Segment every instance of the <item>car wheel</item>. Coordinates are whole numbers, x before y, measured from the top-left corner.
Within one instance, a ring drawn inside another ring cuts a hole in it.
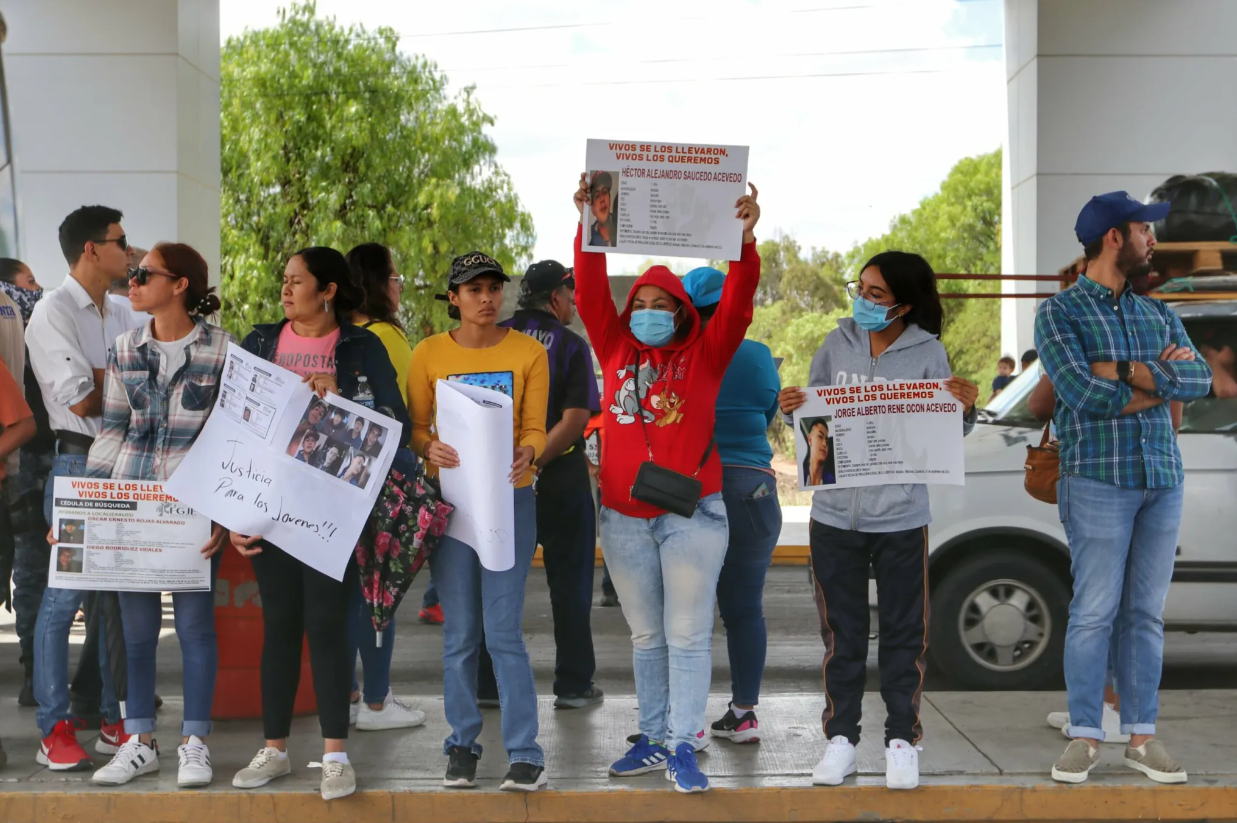
[[[952,569],[932,594],[931,639],[932,656],[940,668],[958,684],[966,688],[984,690],[1017,690],[1041,688],[1057,679],[1062,671],[1064,638],[1068,618],[1069,588],[1053,569],[1026,553],[1001,552],[970,558]]]

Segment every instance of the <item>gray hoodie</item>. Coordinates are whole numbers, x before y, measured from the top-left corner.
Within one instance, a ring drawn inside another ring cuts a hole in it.
[[[938,379],[952,376],[945,350],[936,336],[910,323],[895,342],[877,358],[870,357],[869,334],[858,327],[853,318],[845,317],[838,320],[838,328],[829,333],[812,359],[808,386],[815,387],[908,379]],[[931,522],[928,494],[925,484],[887,484],[847,489],[821,490],[814,492],[811,519],[836,528],[881,533],[921,528]],[[973,410],[963,421],[963,433],[968,435],[974,425],[977,413]],[[790,416],[782,415],[787,425],[793,425]]]

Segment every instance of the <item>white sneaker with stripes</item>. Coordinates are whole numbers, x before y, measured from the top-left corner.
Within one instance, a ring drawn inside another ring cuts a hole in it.
[[[195,735],[191,735],[188,742],[178,748],[179,765],[178,772],[178,786],[182,788],[204,787],[210,784],[213,778],[213,771],[211,766],[209,749],[203,741]]]
[[[122,785],[141,775],[157,772],[159,768],[158,753],[154,747],[141,742],[138,735],[133,734],[122,745],[109,763],[93,773],[92,782],[102,785]]]

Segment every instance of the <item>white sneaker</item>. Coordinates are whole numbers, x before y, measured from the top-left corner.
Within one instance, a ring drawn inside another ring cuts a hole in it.
[[[271,747],[260,749],[247,768],[240,770],[233,778],[233,787],[244,789],[258,788],[266,785],[274,779],[291,774],[290,761],[287,755]]]
[[[335,761],[309,763],[310,768],[322,768],[322,775],[320,786],[320,792],[323,800],[328,801],[345,797],[352,795],[356,789],[356,778],[354,769],[350,763],[342,763]]]
[[[1101,727],[1105,736],[1104,743],[1115,744],[1125,744],[1129,742],[1130,734],[1123,734],[1120,729],[1121,723],[1119,712],[1106,702],[1103,707]],[[1050,724],[1059,716],[1064,718],[1063,724],[1058,726],[1065,737],[1071,738],[1070,726],[1068,713],[1055,712],[1048,715]]]
[[[900,738],[891,741],[886,751],[886,783],[888,789],[915,789],[919,784],[918,749]]]
[[[817,785],[827,785],[832,786],[841,785],[845,777],[855,773],[857,769],[856,748],[845,736],[837,735],[829,742],[825,754],[812,772],[812,784]]]
[[[190,735],[189,742],[178,747],[179,765],[178,770],[178,786],[182,788],[204,787],[210,784],[213,778],[213,772],[210,762],[209,748],[198,736]]]
[[[1046,722],[1049,727],[1060,730],[1069,725],[1069,712],[1051,712],[1047,715]]]
[[[359,697],[357,701],[350,703],[349,712],[350,717],[349,719],[350,725],[354,726],[357,724],[362,705],[364,705],[362,698],[361,700]]]
[[[358,731],[376,731],[416,727],[425,723],[426,717],[424,712],[413,708],[395,697],[390,690],[385,699],[382,709],[376,711],[362,701],[355,724]]]
[[[138,776],[159,771],[158,752],[151,746],[141,742],[137,734],[131,736],[120,748],[109,763],[93,773],[92,782],[103,785],[123,785]]]

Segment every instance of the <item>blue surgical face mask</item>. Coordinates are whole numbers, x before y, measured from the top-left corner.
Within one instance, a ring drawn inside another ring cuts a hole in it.
[[[885,329],[896,319],[896,315],[890,317],[888,313],[899,305],[885,306],[877,304],[863,297],[854,299],[852,306],[853,319],[863,329],[870,332],[877,332]]]
[[[672,341],[675,331],[675,313],[662,310],[638,310],[631,313],[630,322],[630,328],[635,337],[641,342],[652,347],[661,347]]]

